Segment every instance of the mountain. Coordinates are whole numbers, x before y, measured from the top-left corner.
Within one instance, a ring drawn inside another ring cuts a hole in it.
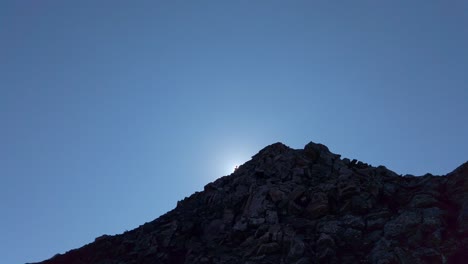
[[[195,264],[267,264],[290,263],[297,264],[320,263],[467,263],[468,259],[468,161],[445,176],[426,175],[417,177],[409,175],[401,176],[383,166],[373,167],[365,163],[345,158],[330,152],[326,146],[311,142],[302,149],[292,149],[279,142],[266,147],[231,174],[206,185],[202,192],[197,192],[178,203],[176,208],[155,220],[125,233],[113,236],[103,235],[92,243],[42,262],[44,264],[112,263]]]

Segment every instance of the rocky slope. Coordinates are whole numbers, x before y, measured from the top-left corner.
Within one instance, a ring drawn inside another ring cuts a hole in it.
[[[331,153],[326,146],[310,142],[302,149],[296,150],[279,143],[266,147],[231,175],[223,177],[205,186],[204,191],[198,192],[179,202],[175,209],[153,221],[121,235],[99,237],[92,243],[40,263],[48,264],[63,263],[167,263],[208,264],[212,263],[235,264],[292,263],[296,264],[323,263],[468,263],[468,184],[468,162],[445,176],[426,175],[418,177],[397,175],[383,166],[375,167],[355,160],[341,159],[339,155]]]

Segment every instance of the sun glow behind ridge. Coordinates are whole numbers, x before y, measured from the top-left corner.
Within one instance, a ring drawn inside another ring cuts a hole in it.
[[[235,171],[239,166],[243,164],[244,163],[238,162],[233,162],[235,163],[231,163],[226,169],[227,176],[228,175],[232,173],[235,172]]]
[[[223,176],[230,175],[239,167],[249,160],[250,160],[250,155],[247,154],[243,155],[239,154],[241,153],[228,153],[228,154],[217,157],[218,162],[217,175],[215,176],[219,177]]]
[[[211,137],[206,140],[203,145],[207,150],[207,154],[203,156],[203,166],[206,173],[203,174],[208,176],[202,180],[210,182],[221,177],[231,175],[235,170],[236,166],[239,167],[251,160],[252,156],[256,154],[263,143],[256,139],[255,135],[247,136],[240,132],[235,135],[231,135],[224,131],[220,131],[219,134],[223,134],[223,137],[213,138]]]

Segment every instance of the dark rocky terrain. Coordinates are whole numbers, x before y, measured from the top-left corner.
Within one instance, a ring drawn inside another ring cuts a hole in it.
[[[383,166],[375,167],[331,153],[325,145],[310,143],[303,149],[294,150],[278,142],[265,148],[236,170],[232,175],[223,177],[205,186],[204,191],[198,192],[179,202],[176,208],[155,220],[123,234],[114,236],[101,236],[92,243],[42,262],[46,264],[65,263],[167,263],[208,264],[212,263],[237,264],[291,263],[296,264],[319,263],[468,263],[468,162],[445,176],[424,175],[419,177],[398,175]]]

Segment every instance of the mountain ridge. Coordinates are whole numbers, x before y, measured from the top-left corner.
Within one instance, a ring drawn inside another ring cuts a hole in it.
[[[197,192],[177,203],[176,208],[154,220],[122,234],[113,236],[104,235],[97,238],[91,243],[39,263],[223,263],[261,264],[266,263],[435,263],[458,263],[468,257],[468,161],[461,165],[453,171],[443,176],[427,174],[423,176],[399,175],[383,166],[374,167],[361,161],[351,160],[330,152],[327,146],[311,142],[302,149],[293,149],[280,142],[265,147],[230,175],[224,176],[205,186],[203,191]]]

